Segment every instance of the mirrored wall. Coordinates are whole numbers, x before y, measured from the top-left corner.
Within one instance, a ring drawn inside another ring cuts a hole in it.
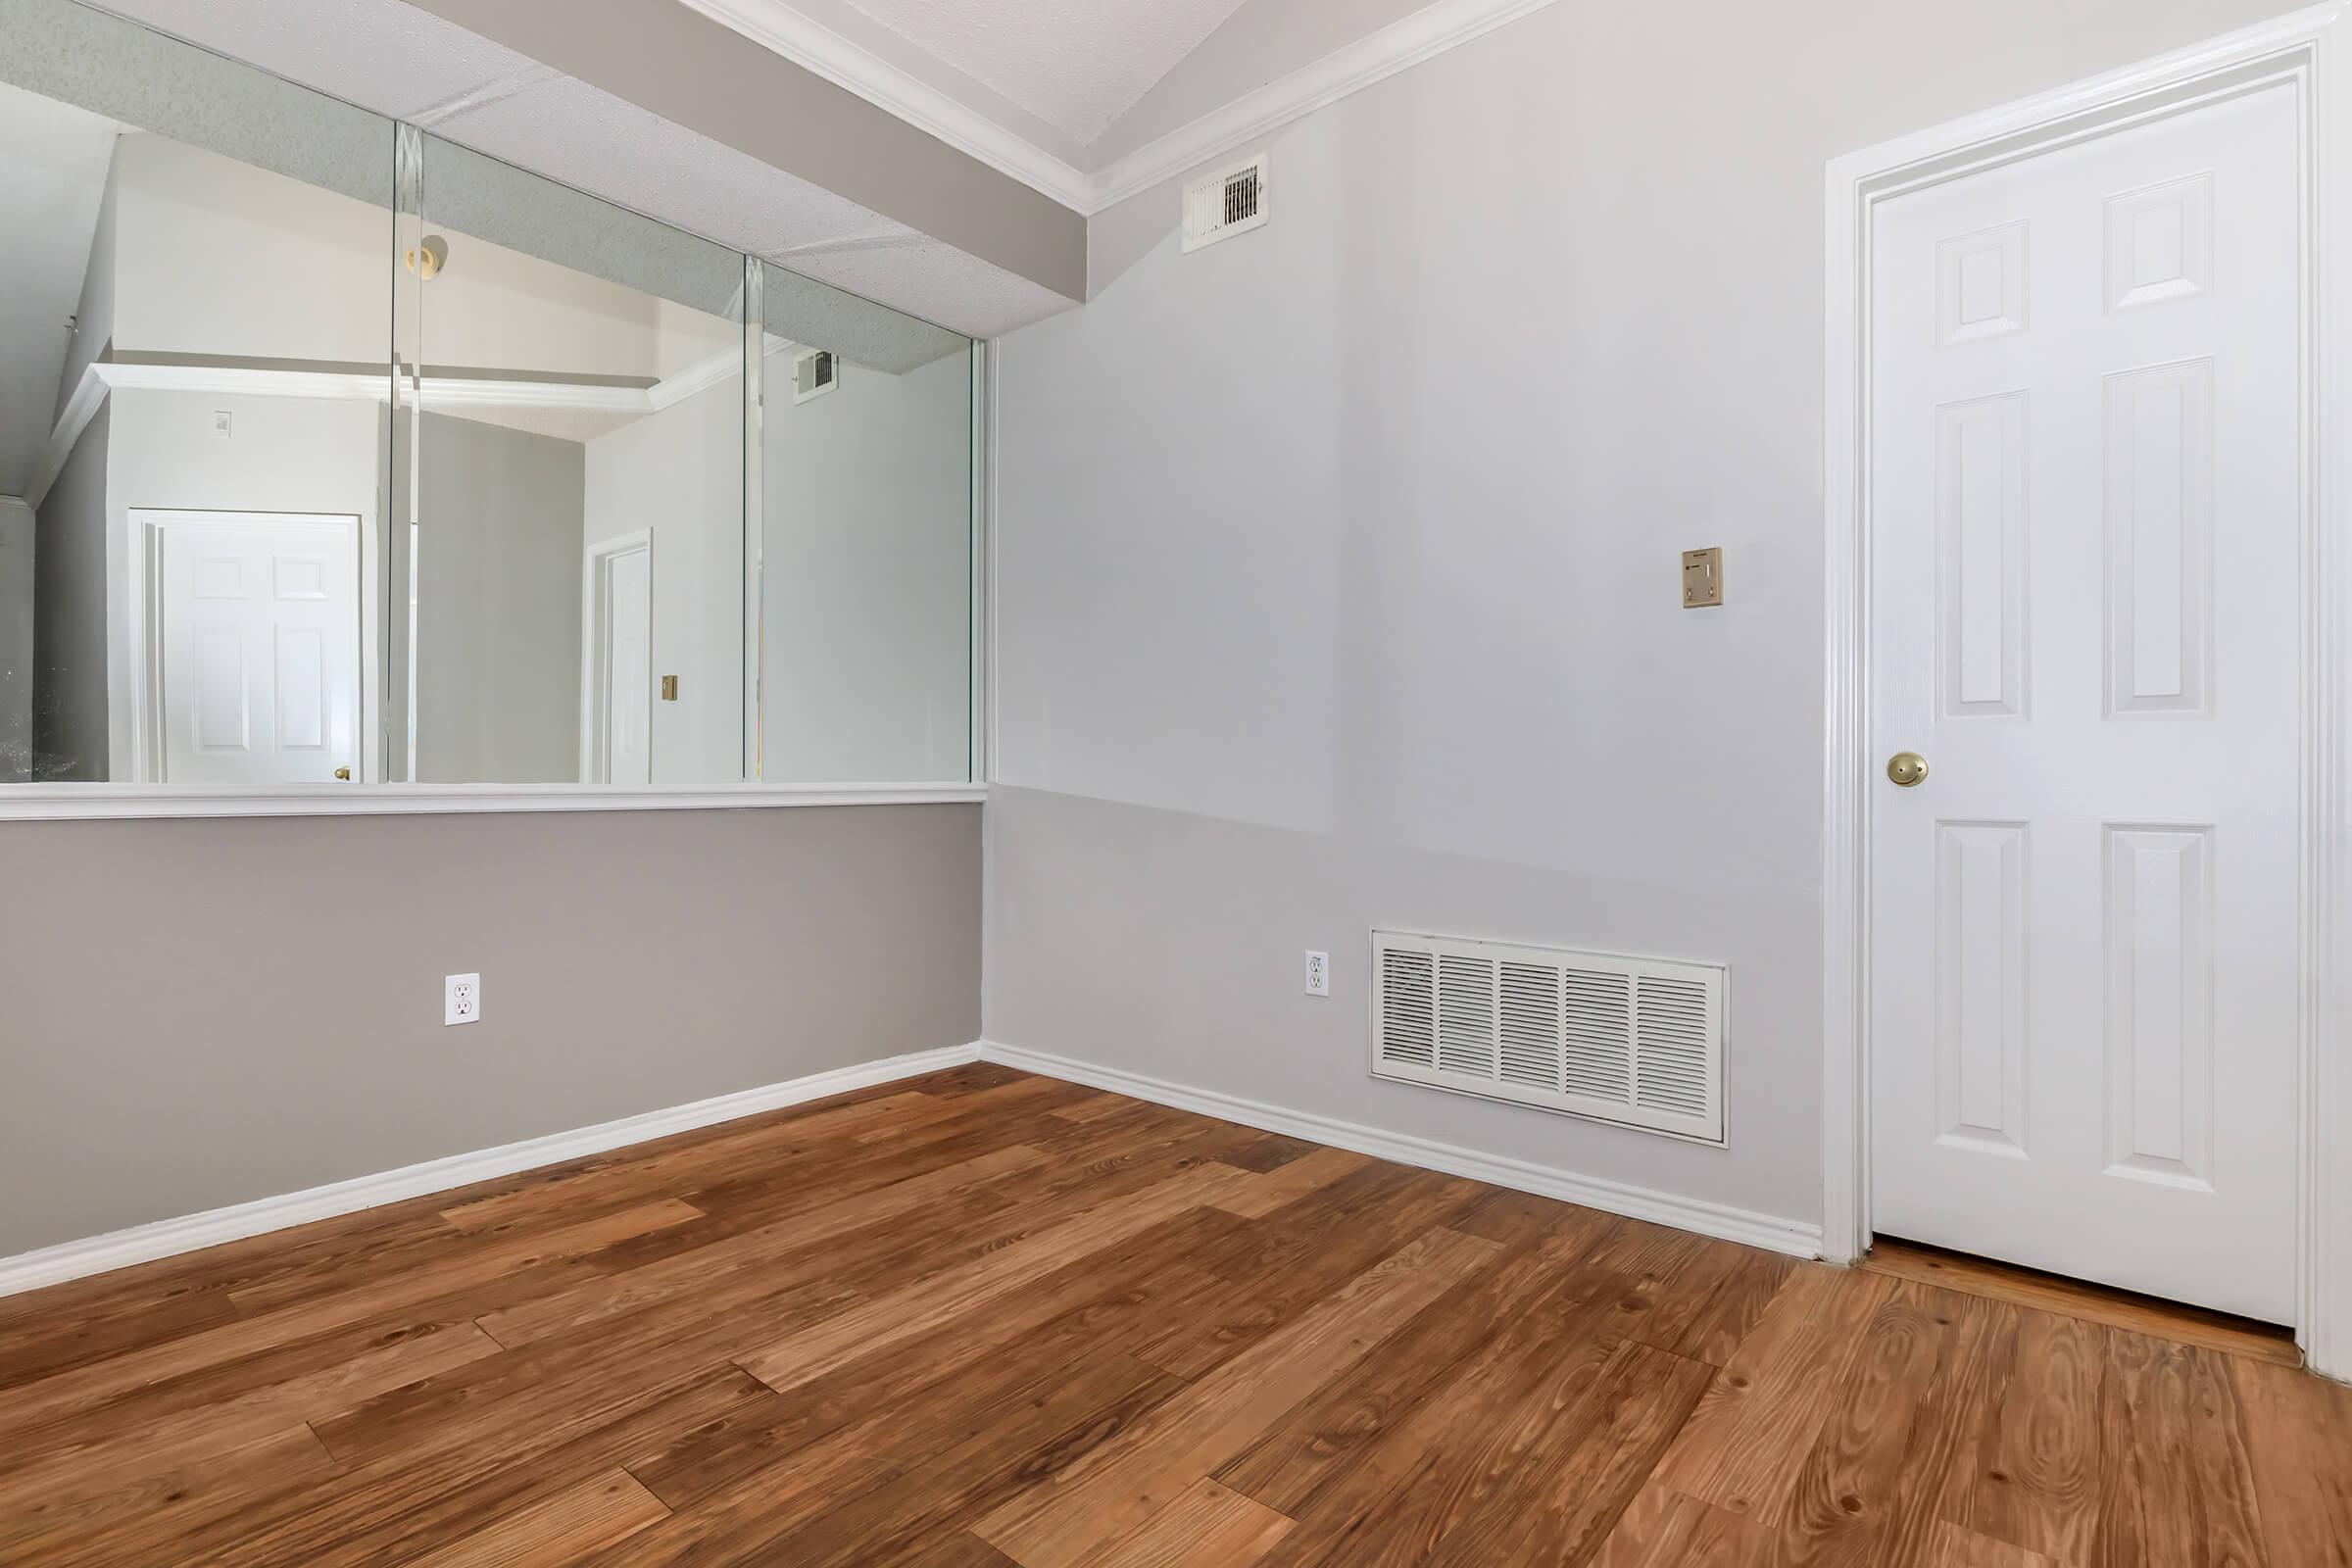
[[[974,776],[972,640],[978,352],[970,340],[67,0],[0,0],[0,224],[12,285],[0,298],[0,783],[705,786],[962,782]]]

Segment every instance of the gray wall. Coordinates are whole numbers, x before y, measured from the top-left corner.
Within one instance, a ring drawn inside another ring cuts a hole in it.
[[[848,365],[835,391],[797,405],[791,401],[793,356],[769,357],[763,429],[762,778],[772,782],[959,781],[969,777],[971,352],[966,348],[901,376]]]
[[[456,417],[425,414],[417,480],[417,778],[427,782],[577,782],[585,452],[581,444]],[[406,531],[393,529],[393,583],[406,583]],[[407,421],[395,419],[394,474],[407,474]]]
[[[1820,1217],[1823,163],[1837,154],[2174,48],[2282,10],[2277,0],[1799,0],[1769,6],[1563,0],[1276,132],[1269,225],[1188,257],[1178,254],[1176,191],[1162,187],[1094,220],[1095,299],[1000,344],[998,577],[1000,790],[992,798],[991,1038],[1811,1223]],[[1730,962],[1729,1148],[1705,1148],[1365,1079],[1366,929],[1373,924]],[[1722,545],[1730,603],[1698,613],[1678,608],[1678,551]],[[1304,948],[1333,953],[1334,998],[1299,995]]]
[[[561,1131],[889,1055],[966,1043],[979,1032],[979,807],[943,806],[447,816],[0,824],[0,862],[13,895],[6,924],[6,1085],[0,1114],[0,1254]],[[455,1030],[440,1024],[443,974],[483,974],[483,1020]]]
[[[33,599],[35,516],[18,497],[0,497],[0,783],[21,782],[29,778],[32,753],[31,712],[34,621]]]
[[[34,559],[34,671],[32,695],[33,776],[36,780],[104,781],[109,774],[108,604],[108,480],[113,408],[110,400],[85,427],[59,475],[38,508]]]

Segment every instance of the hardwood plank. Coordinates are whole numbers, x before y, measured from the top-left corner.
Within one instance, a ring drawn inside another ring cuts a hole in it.
[[[1340,1150],[1320,1149],[1260,1177],[1256,1183],[1224,1196],[1216,1205],[1246,1217],[1263,1217],[1370,1164],[1370,1157]]]
[[[974,1529],[1026,1568],[1062,1568],[1112,1543],[1256,1438],[1265,1428],[1448,1288],[1461,1272],[1494,1253],[1494,1244],[1440,1229],[1353,1280],[1317,1310],[1256,1346],[1165,1404],[1088,1459],[989,1514]]]
[[[1938,1524],[1934,1556],[1928,1560],[1929,1568],[2065,1568],[2057,1560],[2007,1543],[1980,1535],[1947,1520]]]
[[[2096,1323],[2286,1366],[2300,1367],[2303,1361],[2290,1330],[1990,1260],[1882,1238],[1862,1265],[1866,1270]]]
[[[1549,1239],[1504,1250],[1487,1266],[1475,1270],[1323,1391],[1300,1404],[1216,1471],[1216,1479],[1286,1514],[1304,1504],[1372,1446],[1413,1415],[1429,1398],[1457,1382],[1470,1359],[1490,1346],[1507,1325],[1529,1320],[1536,1304],[1566,1287],[1582,1249],[1581,1239],[1555,1232]]]
[[[1792,1272],[1742,1346],[1733,1354],[1658,1470],[1660,1483],[1731,1511],[1775,1524],[1781,1520],[1800,1469],[1831,1408],[1831,1399],[1863,1342],[1863,1330],[1893,1286],[1887,1277],[1811,1265]]]
[[[228,1400],[90,1437],[77,1430],[71,1441],[20,1447],[0,1482],[0,1512],[34,1497],[59,1502],[109,1490],[131,1480],[281,1437],[291,1428],[361,1401],[373,1393],[499,1353],[499,1347],[468,1323],[405,1336],[347,1361],[278,1384],[253,1390]]]
[[[590,1479],[500,1520],[462,1541],[414,1560],[416,1568],[568,1568],[586,1553],[624,1539],[669,1516],[668,1511],[624,1470],[615,1469]]]
[[[2298,1371],[2237,1359],[2229,1366],[2245,1416],[2264,1537],[2272,1563],[2279,1568],[2307,1564],[2317,1568],[2352,1568],[2352,1389]]]
[[[752,1399],[773,1399],[772,1393],[730,1364],[694,1372],[643,1394],[606,1402],[587,1419],[535,1421],[503,1427],[474,1444],[438,1444],[346,1466],[331,1482],[281,1488],[254,1500],[241,1519],[203,1519],[150,1539],[177,1541],[185,1550],[173,1563],[244,1557],[310,1568],[372,1568],[447,1544],[479,1528],[485,1519],[519,1509],[576,1480],[616,1466],[631,1470],[685,1433],[727,1419]]]
[[[1527,1450],[1519,1471],[1442,1526],[1438,1550],[1425,1559],[1435,1568],[1477,1568],[1494,1563],[1569,1565],[1588,1562],[1598,1550],[1715,1375],[1717,1369],[1630,1341],[1621,1343],[1590,1396],[1550,1424]]]
[[[1204,1476],[1145,1523],[1143,1527],[1090,1561],[1089,1568],[1247,1568],[1260,1559],[1294,1527],[1294,1521]]]
[[[1025,1147],[1017,1146],[873,1189],[797,1218],[735,1235],[617,1276],[587,1281],[567,1292],[539,1298],[482,1317],[480,1326],[503,1346],[513,1347],[640,1309],[687,1292],[708,1293],[720,1276],[771,1264],[782,1254],[819,1247],[851,1231],[908,1215],[970,1189],[992,1187],[1003,1177],[1043,1164],[1044,1156]]]
[[[1354,1178],[1278,1210],[1237,1237],[1229,1247],[1201,1260],[1201,1267],[1236,1281],[1212,1307],[1169,1328],[1141,1350],[1142,1357],[1187,1379],[1198,1379],[1279,1330],[1334,1289],[1457,1212],[1476,1194],[1471,1183],[1392,1167],[1360,1172],[1374,1196],[1362,1202],[1314,1200],[1323,1198],[1339,1200]]]
[[[746,1369],[780,1392],[789,1391],[857,1356],[919,1333],[979,1306],[1072,1260],[1258,1178],[1218,1166],[1182,1173],[1139,1196],[1100,1205],[1040,1234],[782,1339],[740,1359]]]
[[[2100,1411],[2105,1466],[2095,1552],[2086,1568],[2208,1568],[2266,1562],[2242,1416],[2221,1353],[2108,1328]]]
[[[1126,1108],[1136,1102],[1126,1097],[1105,1093],[1097,1093],[1055,1108],[1050,1114],[1074,1123],[1088,1123]]]
[[[1593,1560],[1597,1568],[1771,1568],[1776,1544],[1771,1533],[1761,1525],[1657,1485],[1645,1487],[1620,1518]]]
[[[2091,1559],[2101,1500],[2102,1441],[2100,1391],[2106,1348],[2106,1332],[2086,1319],[2028,1310],[2019,1313],[2015,1372],[2000,1402],[1993,1437],[1965,1512],[1957,1520],[1974,1532],[2069,1564],[2086,1563]]]
[[[518,1238],[476,1250],[446,1264],[372,1284],[365,1290],[327,1297],[246,1317],[140,1350],[36,1382],[0,1399],[0,1434],[20,1431],[61,1410],[79,1406],[185,1372],[263,1351],[285,1342],[385,1317],[544,1259],[594,1250],[623,1237],[690,1220],[700,1212],[676,1200],[664,1200],[538,1237]]]

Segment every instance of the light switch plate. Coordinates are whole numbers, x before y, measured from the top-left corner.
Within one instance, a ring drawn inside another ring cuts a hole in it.
[[[1716,607],[1723,604],[1722,556],[1720,546],[1682,552],[1683,604],[1685,608]]]

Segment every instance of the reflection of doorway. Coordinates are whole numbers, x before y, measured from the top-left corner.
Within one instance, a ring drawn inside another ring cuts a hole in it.
[[[361,763],[365,710],[361,671],[360,518],[350,515],[253,513],[139,511],[133,514],[146,584],[133,713],[153,780],[179,783],[325,783],[348,777]]]
[[[586,560],[583,627],[582,778],[584,782],[634,785],[650,784],[652,675],[651,643],[651,531],[641,530],[591,545]]]

